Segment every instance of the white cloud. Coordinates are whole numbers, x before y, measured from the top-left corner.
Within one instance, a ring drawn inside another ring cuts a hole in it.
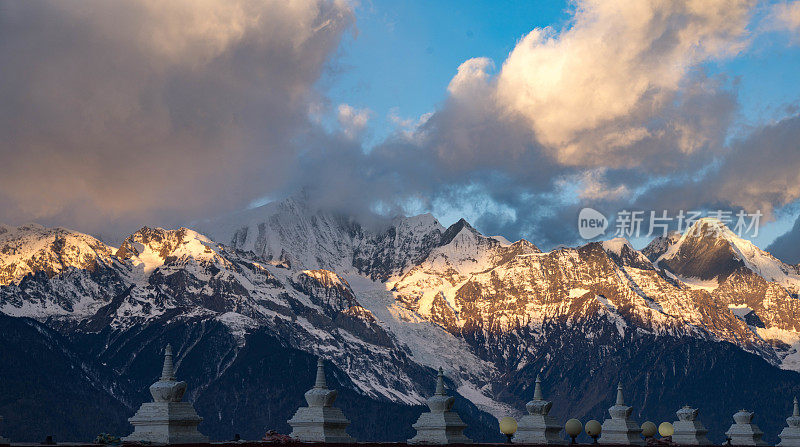
[[[608,200],[618,200],[630,197],[631,193],[625,185],[610,186],[603,180],[603,170],[592,169],[594,170],[587,170],[573,177],[569,180],[576,182],[579,188],[578,194],[578,198],[585,201]]]
[[[340,125],[344,133],[350,138],[354,139],[361,135],[367,125],[372,112],[367,108],[358,109],[346,104],[339,104],[337,111],[337,117]]]
[[[779,3],[773,6],[770,16],[771,25],[775,30],[788,31],[794,33],[796,41],[800,44],[800,0],[794,0],[796,1]]]
[[[680,99],[692,69],[701,62],[736,55],[746,44],[748,22],[754,2],[747,0],[696,0],[674,1],[582,0],[575,4],[575,16],[569,27],[561,32],[548,28],[534,30],[520,40],[503,65],[497,80],[497,100],[500,108],[523,117],[533,129],[539,142],[550,148],[561,163],[573,165],[602,165],[610,161],[606,156],[636,147],[638,141],[663,138],[663,132],[677,135],[680,152],[691,153],[697,149],[691,134],[696,129],[684,128],[680,117],[664,116]],[[653,124],[656,119],[667,120],[662,124]]]
[[[387,119],[394,125],[396,130],[407,140],[412,141],[419,142],[422,136],[421,129],[434,114],[434,112],[426,112],[416,118],[404,118],[400,116],[397,108],[390,109]]]
[[[797,143],[800,139],[800,115],[796,115],[758,129],[743,139],[733,143],[729,154],[700,177],[693,179],[676,179],[652,189],[637,200],[642,207],[653,203],[664,204],[666,209],[691,209],[709,205],[730,208],[741,208],[751,213],[761,211],[767,220],[773,219],[777,209],[797,202],[800,198],[800,151]]]
[[[757,13],[755,0],[679,0],[673,1],[581,0],[574,3],[575,14],[562,30],[536,29],[521,39],[495,75],[489,58],[477,57],[463,61],[448,85],[448,95],[440,108],[421,123],[389,114],[401,131],[367,153],[354,147],[347,157],[338,156],[335,166],[322,150],[313,161],[314,172],[329,170],[320,194],[328,194],[327,200],[357,197],[347,203],[381,203],[393,211],[416,197],[435,212],[446,202],[450,209],[468,210],[478,195],[495,209],[514,209],[513,218],[501,218],[487,207],[476,221],[487,233],[530,237],[544,245],[567,242],[576,235],[573,227],[562,223],[573,220],[582,205],[595,205],[606,213],[633,206],[639,209],[700,209],[706,207],[761,209],[768,217],[775,208],[800,200],[796,151],[797,120],[786,121],[773,130],[761,129],[742,142],[726,143],[737,111],[736,87],[721,76],[706,75],[704,63],[734,57],[749,48]]]
[[[693,175],[731,151],[725,142],[737,108],[735,88],[721,76],[708,76],[702,68],[706,62],[735,57],[748,47],[756,0],[580,0],[573,2],[573,18],[561,29],[536,29],[521,38],[495,75],[491,61],[483,56],[464,60],[448,85],[448,95],[441,108],[415,130],[413,138],[387,142],[370,153],[361,171],[383,174],[375,179],[383,203],[398,202],[414,194],[430,198],[428,204],[444,198],[454,206],[466,207],[472,197],[461,192],[476,184],[499,206],[509,206],[517,211],[516,220],[499,222],[491,216],[481,220],[493,234],[520,235],[520,231],[551,239],[566,236],[562,226],[542,224],[547,220],[572,220],[575,202],[590,201],[612,206],[629,203],[665,178],[678,174]]]
[[[453,77],[448,86],[448,92],[454,97],[474,98],[483,94],[486,88],[486,85],[489,78],[488,69],[492,67],[493,63],[489,58],[483,57],[475,57],[464,62],[458,67],[457,74]]]

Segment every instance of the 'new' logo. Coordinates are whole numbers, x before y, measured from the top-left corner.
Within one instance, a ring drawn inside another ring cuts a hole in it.
[[[603,214],[591,208],[583,208],[580,212],[578,218],[578,228],[580,236],[585,239],[592,239],[604,233],[608,226],[608,221]]]

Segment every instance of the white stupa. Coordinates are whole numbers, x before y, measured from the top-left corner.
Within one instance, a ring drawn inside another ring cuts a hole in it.
[[[526,404],[528,414],[520,418],[518,422],[518,427],[513,439],[513,443],[532,444],[566,444],[567,442],[558,435],[564,427],[559,425],[549,413],[552,406],[552,402],[544,400],[542,393],[540,377],[537,374],[533,399]]]
[[[601,435],[599,439],[599,444],[645,445],[645,441],[640,436],[641,430],[640,426],[634,421],[630,419],[632,407],[625,405],[622,390],[622,386],[620,382],[617,389],[616,404],[608,409],[611,419],[606,419],[602,425]]]
[[[777,444],[780,447],[800,447],[800,410],[796,396],[793,402],[793,415],[786,419],[787,425],[778,436],[781,438],[781,442]]]
[[[186,382],[179,382],[175,379],[171,344],[167,345],[165,351],[165,357],[160,380],[149,387],[154,402],[144,403],[133,417],[129,418],[130,423],[134,426],[134,432],[122,440],[131,442],[144,441],[152,443],[169,444],[208,443],[210,439],[198,432],[197,427],[203,419],[197,415],[191,403],[181,401],[187,386]]]
[[[673,423],[674,432],[672,436],[672,442],[681,445],[711,445],[712,443],[706,436],[708,431],[701,422],[697,420],[698,410],[686,405],[675,413],[679,419]]]
[[[754,413],[745,410],[741,410],[733,415],[734,422],[725,434],[729,438],[732,445],[758,446],[767,445],[762,439],[763,433],[758,426],[752,423]]]
[[[470,443],[473,442],[462,433],[467,426],[461,419],[457,413],[451,410],[456,399],[446,394],[444,388],[444,376],[443,371],[440,367],[438,374],[435,394],[426,401],[431,412],[422,413],[413,427],[418,433],[407,442],[411,444],[435,444]]]
[[[0,437],[0,445],[10,445],[10,440],[1,436]],[[0,417],[0,423],[4,422],[3,421],[3,417],[1,415]]]
[[[305,397],[308,407],[300,407],[294,415],[288,422],[293,429],[291,437],[303,442],[352,443],[357,442],[346,433],[346,427],[351,423],[345,417],[341,410],[332,406],[338,394],[337,390],[331,390],[327,388],[323,360],[319,359],[317,365],[316,379],[314,387],[305,393]]]

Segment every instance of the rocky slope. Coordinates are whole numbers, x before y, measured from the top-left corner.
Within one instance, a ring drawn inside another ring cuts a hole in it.
[[[684,375],[714,371],[709,383],[728,383],[741,395],[736,404],[722,399],[712,387],[694,387],[698,401],[718,405],[711,413],[718,419],[764,397],[734,370],[717,367],[735,360],[740,368],[763,370],[786,390],[800,391],[800,323],[797,296],[798,272],[729,231],[706,232],[715,222],[701,220],[685,234],[658,239],[640,253],[622,238],[543,253],[532,243],[484,236],[462,220],[445,229],[430,215],[374,221],[369,224],[312,208],[301,198],[293,198],[199,226],[209,237],[188,229],[169,230],[142,228],[115,249],[81,233],[35,226],[4,227],[0,239],[0,311],[13,317],[31,317],[65,337],[77,357],[117,379],[96,379],[126,410],[138,406],[155,376],[159,347],[169,340],[177,348],[181,377],[190,382],[190,398],[209,413],[206,429],[218,437],[235,428],[262,404],[276,411],[258,422],[281,427],[305,385],[297,384],[295,393],[254,400],[246,397],[288,370],[291,361],[309,363],[312,355],[323,355],[341,375],[336,381],[364,405],[387,404],[399,417],[381,422],[373,419],[363,433],[394,420],[392,428],[364,439],[403,439],[407,435],[399,425],[430,392],[432,369],[444,365],[457,393],[494,415],[518,414],[532,394],[531,380],[542,370],[558,416],[602,417],[617,380],[642,389],[629,392],[642,418],[665,412],[657,403],[681,400],[672,383],[679,379],[678,366],[685,363]],[[479,427],[491,427],[492,422],[464,400],[465,410]],[[782,417],[777,396],[769,417]],[[690,360],[700,354],[703,368]],[[721,427],[727,420],[706,422]]]

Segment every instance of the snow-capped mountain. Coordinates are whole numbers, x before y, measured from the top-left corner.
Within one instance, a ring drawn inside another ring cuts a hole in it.
[[[38,225],[30,224],[19,227],[0,226],[0,307],[0,311],[13,316],[26,316],[41,319],[61,315],[68,315],[78,319],[92,316],[105,301],[125,290],[127,270],[124,263],[114,256],[115,249],[88,235],[60,228],[48,229]]]
[[[93,271],[103,265],[109,265],[115,262],[113,258],[114,250],[91,236],[60,228],[48,229],[36,224],[31,224],[19,227],[0,225],[0,285],[18,284],[26,275],[43,271],[48,277],[53,277],[71,269]]]
[[[658,239],[645,250],[651,253],[661,253],[654,259],[654,263],[692,282],[697,280],[720,283],[730,276],[745,269],[770,282],[778,283],[794,295],[800,293],[800,272],[797,267],[785,264],[770,254],[762,250],[749,241],[738,236],[718,220],[709,218],[699,220],[679,238],[672,236],[666,244]],[[663,244],[663,250],[655,248]]]
[[[246,253],[217,244],[204,236],[184,228],[170,231],[145,227],[125,239],[107,267],[94,264],[92,276],[108,280],[100,280],[91,287],[84,286],[85,278],[76,276],[76,268],[55,277],[29,275],[16,284],[3,288],[0,297],[0,309],[8,315],[33,317],[43,320],[56,317],[65,325],[87,332],[107,328],[124,333],[144,324],[153,324],[176,319],[213,319],[225,325],[242,344],[248,332],[267,326],[278,333],[287,325],[287,343],[331,359],[361,381],[359,389],[368,395],[415,403],[422,401],[421,388],[406,373],[421,374],[419,368],[401,368],[398,373],[389,375],[384,372],[410,362],[404,349],[379,325],[369,311],[361,306],[347,282],[331,270],[290,270],[267,263]],[[79,235],[66,235],[68,245],[76,246],[86,237]],[[95,240],[90,249],[110,253],[114,250]],[[81,308],[64,297],[81,296]],[[85,257],[76,249],[75,258]],[[49,238],[37,229],[37,236]]]
[[[651,256],[656,267],[672,278],[695,290],[703,290],[709,292],[715,301],[725,305],[763,341],[771,345],[780,359],[780,367],[800,371],[800,304],[798,300],[800,289],[800,274],[796,266],[788,265],[746,240],[740,237],[716,219],[701,219],[679,237],[672,236],[669,242],[654,241],[644,250],[659,255]],[[663,249],[657,250],[651,248],[656,244],[663,244]]]
[[[665,235],[656,237],[641,251],[645,256],[652,261],[656,261],[660,256],[666,252],[669,247],[673,245],[681,238],[682,234],[677,231],[673,231]]]
[[[190,382],[190,397],[214,413],[207,421],[213,431],[235,426],[242,402],[232,402],[218,393],[233,393],[246,400],[256,373],[251,366],[269,352],[298,360],[309,354],[325,357],[340,374],[337,380],[363,402],[381,402],[400,414],[422,402],[431,389],[430,371],[443,365],[458,393],[494,416],[518,413],[533,392],[532,379],[541,372],[554,404],[553,415],[602,417],[611,383],[627,381],[640,411],[670,413],[675,409],[656,407],[648,402],[684,404],[680,391],[669,384],[715,371],[709,382],[722,380],[741,390],[757,406],[772,402],[771,412],[781,415],[775,402],[748,391],[746,371],[756,371],[788,389],[800,389],[800,310],[797,297],[799,272],[727,230],[708,232],[717,222],[702,219],[686,232],[656,239],[640,253],[622,238],[543,253],[532,243],[485,236],[462,220],[445,229],[431,214],[360,223],[354,219],[311,207],[301,195],[222,219],[198,224],[199,231],[141,228],[116,249],[81,233],[32,225],[0,228],[0,311],[12,317],[30,317],[67,338],[92,367],[122,379],[102,381],[104,389],[129,408],[137,404],[150,382],[148,361],[157,358],[158,346],[170,339],[177,348],[178,365],[194,365],[199,371],[180,370]],[[284,399],[265,421],[282,425],[295,404]],[[720,420],[706,422],[713,427],[727,423],[726,408],[710,410]],[[384,431],[404,440],[402,429],[392,425]],[[740,364],[737,370],[717,370],[734,359]],[[483,420],[478,409],[466,408],[475,422]],[[689,361],[695,355],[703,355],[706,363]],[[404,418],[391,418],[386,424],[399,424]]]

